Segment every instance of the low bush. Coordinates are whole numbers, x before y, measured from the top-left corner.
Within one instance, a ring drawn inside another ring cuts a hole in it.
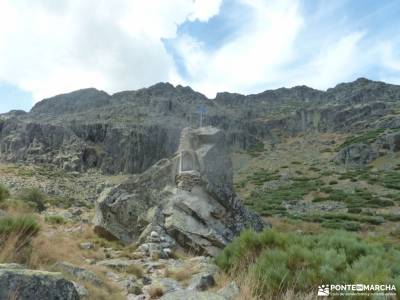
[[[8,190],[5,186],[1,185],[0,186],[0,202],[2,202],[7,199],[10,195],[9,191]]]
[[[372,143],[386,130],[382,128],[374,130],[368,131],[359,135],[348,138],[343,144],[339,145],[337,150],[343,149],[344,148],[352,144],[361,143],[368,143],[366,144]]]
[[[247,149],[247,154],[248,154],[253,157],[257,157],[258,156],[263,152],[265,151],[264,144],[261,142],[259,142],[251,146]]]
[[[35,218],[31,215],[21,215],[19,216],[7,216],[0,218],[0,263],[18,262],[23,264],[27,262],[30,252],[31,252],[30,245],[32,238],[40,231],[40,227]]]
[[[375,183],[391,189],[400,190],[400,172],[399,172],[391,171],[393,172],[388,172],[384,173],[379,176],[375,178],[374,177],[373,183]]]
[[[293,178],[293,183],[287,186],[283,186],[277,189],[269,191],[257,190],[253,191],[250,195],[245,202],[246,205],[250,205],[253,209],[262,214],[279,214],[281,215],[286,213],[286,209],[282,205],[282,201],[294,201],[303,199],[304,196],[310,192],[318,190],[322,183],[320,180],[313,179],[300,177],[302,178]]]
[[[150,299],[157,299],[161,298],[164,294],[164,291],[162,287],[158,286],[151,286],[149,289],[148,293],[150,297]]]
[[[138,278],[142,278],[144,276],[144,272],[143,268],[139,265],[133,264],[135,265],[130,265],[124,269],[126,273],[135,275]]]
[[[263,169],[260,170],[255,172],[247,177],[247,180],[257,186],[261,186],[262,185],[266,182],[279,179],[280,177],[277,170],[273,172]]]
[[[316,167],[313,166],[309,168],[310,171],[317,172],[321,171],[322,170]]]
[[[349,213],[357,214],[362,212],[362,209],[360,208],[349,208],[348,210],[348,214]]]
[[[356,190],[353,192],[348,192],[341,190],[329,188],[324,188],[321,190],[330,195],[324,198],[328,200],[347,203],[346,204],[348,208],[363,208],[361,207],[378,208],[392,206],[395,204],[392,200],[383,199],[375,194],[369,192],[364,190]]]
[[[62,216],[56,215],[50,215],[45,217],[45,222],[49,224],[55,225],[59,225],[67,223],[66,222],[66,221]]]
[[[27,203],[33,207],[38,211],[40,212],[45,210],[45,203],[46,197],[39,189],[35,188],[29,188],[31,189],[26,189],[21,192],[18,196],[21,200]]]
[[[33,235],[39,231],[40,227],[35,217],[31,215],[23,215],[21,216],[7,216],[0,218],[0,237],[8,236],[12,234],[19,234],[24,236]]]
[[[354,283],[375,284],[397,284],[397,290],[400,291],[400,269],[397,264],[400,259],[400,251],[390,246],[364,241],[354,234],[342,231],[333,230],[323,234],[312,235],[306,234],[300,235],[292,233],[281,233],[269,229],[259,233],[249,230],[244,232],[223,250],[216,260],[217,265],[224,271],[236,277],[250,279],[256,287],[253,291],[253,297],[259,299],[269,298],[278,299],[288,290],[292,290],[297,294],[308,293],[320,284],[350,284]]]
[[[400,214],[380,214],[377,216],[383,217],[385,220],[395,222],[400,222]]]

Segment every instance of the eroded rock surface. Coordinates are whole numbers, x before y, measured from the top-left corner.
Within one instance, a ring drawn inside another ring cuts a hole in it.
[[[80,298],[73,283],[62,278],[61,274],[41,271],[28,270],[21,267],[13,266],[9,264],[2,266],[0,264],[0,299],[8,299],[27,300],[36,299],[51,300],[55,299],[72,300],[79,300]]]
[[[95,231],[104,237],[119,239],[126,243],[138,240],[141,245],[138,249],[144,252],[164,254],[177,245],[202,253],[214,255],[244,228],[250,227],[260,231],[265,225],[259,216],[247,210],[233,191],[232,180],[232,167],[227,151],[224,132],[212,126],[198,129],[186,128],[181,133],[179,150],[172,158],[161,160],[142,174],[134,177],[119,185],[104,191],[96,204]]]

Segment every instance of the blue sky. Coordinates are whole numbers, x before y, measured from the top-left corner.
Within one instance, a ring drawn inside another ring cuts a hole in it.
[[[44,98],[82,88],[95,87],[111,93],[141,88],[163,81],[190,86],[212,98],[219,91],[226,91],[244,93],[256,93],[267,89],[304,84],[319,89],[326,89],[344,81],[351,81],[360,77],[400,84],[400,2],[395,0],[208,0],[155,0],[151,1],[129,0],[102,1],[90,0],[64,0],[54,1],[2,0],[0,4],[0,113],[13,109],[30,109],[34,103]]]

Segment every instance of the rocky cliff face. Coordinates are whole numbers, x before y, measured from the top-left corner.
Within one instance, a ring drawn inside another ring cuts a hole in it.
[[[142,243],[141,250],[150,252],[159,251],[161,255],[167,255],[168,250],[178,245],[196,252],[214,255],[235,236],[243,229],[249,227],[259,231],[264,227],[264,223],[258,216],[244,208],[240,200],[233,191],[231,162],[228,155],[224,133],[218,129],[211,126],[198,129],[186,128],[182,130],[178,152],[173,157],[161,160],[141,175],[134,177],[115,187],[105,190],[96,204],[95,231],[104,237],[119,239],[126,243],[137,240]]]
[[[282,136],[293,135],[307,131],[327,132],[331,131],[348,132],[356,132],[373,128],[391,128],[400,127],[400,118],[396,112],[400,97],[400,87],[361,78],[351,83],[341,84],[325,92],[302,86],[289,89],[283,88],[247,96],[229,93],[219,93],[215,99],[209,99],[187,87],[175,86],[165,83],[160,83],[148,88],[135,91],[128,91],[111,95],[95,89],[86,89],[40,101],[29,113],[14,111],[0,116],[0,160],[15,162],[49,163],[67,170],[84,171],[91,168],[97,168],[108,174],[125,173],[140,173],[162,158],[172,155],[177,150],[179,143],[179,135],[182,129],[188,126],[197,127],[199,117],[196,110],[199,105],[203,105],[208,109],[204,121],[206,125],[211,125],[225,130],[228,145],[235,148],[246,149],[265,139],[276,139]]]

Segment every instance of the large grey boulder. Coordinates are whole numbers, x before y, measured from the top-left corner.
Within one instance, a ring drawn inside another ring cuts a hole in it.
[[[31,299],[50,300],[79,300],[80,298],[78,293],[75,288],[73,283],[63,278],[60,273],[55,273],[40,271],[29,270],[14,266],[8,269],[6,265],[4,269],[0,267],[0,299],[31,300]]]
[[[372,161],[378,157],[378,151],[372,145],[361,143],[356,143],[345,147],[339,151],[334,160],[341,163],[348,165],[356,165],[361,166],[367,164]]]
[[[348,145],[339,151],[335,158],[334,158],[337,162],[342,163],[349,165],[360,165],[358,166],[366,165],[380,156],[385,154],[399,152],[400,150],[400,133],[398,130],[397,132],[387,133],[383,133],[373,141],[362,143],[355,143]]]
[[[245,208],[233,190],[232,177],[232,166],[227,150],[225,136],[222,131],[213,127],[206,127],[197,129],[185,128],[181,134],[179,150],[172,158],[161,160],[139,176],[135,176],[120,185],[105,190],[96,203],[95,230],[98,234],[128,243],[137,240],[141,243],[146,244],[146,250],[159,246],[159,251],[179,245],[196,252],[214,255],[245,228],[250,227],[256,230],[262,230],[265,224],[259,216]],[[152,233],[156,231],[157,237]]]
[[[382,148],[392,152],[399,152],[400,150],[400,132],[397,132],[393,133],[387,134],[381,138],[377,141],[377,144],[381,146]]]

